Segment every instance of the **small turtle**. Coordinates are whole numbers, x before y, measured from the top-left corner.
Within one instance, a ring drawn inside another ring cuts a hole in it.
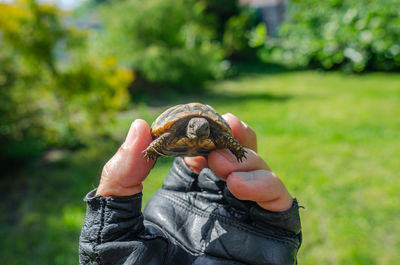
[[[200,155],[207,156],[211,150],[227,148],[236,156],[237,160],[241,162],[247,152],[233,136],[231,128],[223,118],[209,106],[198,103],[191,103],[187,104],[181,104],[170,108],[163,112],[153,123],[151,127],[151,133],[154,141],[143,151],[148,159],[155,159],[160,156],[196,156]]]

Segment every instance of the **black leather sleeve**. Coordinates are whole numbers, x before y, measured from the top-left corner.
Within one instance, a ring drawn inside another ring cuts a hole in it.
[[[167,240],[161,235],[150,225],[145,226],[143,220],[141,209],[142,194],[123,197],[109,197],[95,196],[96,189],[88,194],[85,198],[87,205],[87,211],[80,238],[79,251],[79,264],[122,264],[126,265],[131,264],[163,264],[159,262],[164,260],[167,253]]]

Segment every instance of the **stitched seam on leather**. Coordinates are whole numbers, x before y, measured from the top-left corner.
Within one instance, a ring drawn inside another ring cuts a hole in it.
[[[103,264],[100,253],[98,252],[97,247],[98,246],[102,243],[102,238],[101,233],[104,227],[105,206],[105,200],[104,198],[100,200],[100,206],[101,204],[100,210],[101,208],[101,212],[100,221],[101,219],[99,230],[97,234],[97,238],[96,240],[97,245],[94,246],[93,251],[99,264]]]
[[[165,241],[166,243],[166,248],[167,250],[163,256],[163,260],[161,264],[166,264],[168,257],[172,252],[173,250],[169,241],[168,238],[170,235],[157,224],[151,221],[147,220],[146,221],[148,222],[158,230],[162,235],[157,235],[157,238],[153,239],[150,240],[153,240],[160,239]]]
[[[293,203],[292,207],[294,208],[291,208],[283,212],[275,212],[272,214],[277,215],[278,215],[282,218],[283,217],[287,219],[292,214],[291,211],[298,210],[299,208],[299,206],[296,198],[293,199]],[[267,216],[265,217],[268,219],[272,219],[271,217]],[[273,213],[271,212],[267,210],[269,213]],[[267,213],[266,215],[268,215]]]
[[[289,239],[285,239],[273,237],[272,235],[267,234],[264,232],[259,230],[255,231],[247,228],[245,227],[240,223],[223,216],[207,212],[203,212],[196,208],[190,207],[188,206],[186,202],[179,198],[165,192],[162,192],[166,199],[167,199],[172,202],[171,203],[197,215],[203,217],[211,216],[226,224],[231,225],[240,230],[241,230],[257,235],[262,234],[262,235],[270,240],[290,245],[295,246],[297,249],[298,245],[296,241],[292,241]]]
[[[228,265],[251,265],[250,263],[234,260],[227,259],[223,257],[220,257],[213,255],[207,253],[207,256],[212,258],[217,261],[219,261],[221,260],[229,262]],[[196,257],[191,264],[193,265],[200,257]],[[226,262],[225,264],[227,264]]]
[[[201,250],[193,249],[188,247],[183,244],[168,231],[165,229],[164,229],[159,225],[155,222],[151,221],[148,219],[146,220],[150,222],[154,225],[160,230],[162,230],[162,231],[166,237],[167,240],[169,240],[173,239],[179,247],[183,248],[184,250],[193,255],[195,255],[201,253]]]

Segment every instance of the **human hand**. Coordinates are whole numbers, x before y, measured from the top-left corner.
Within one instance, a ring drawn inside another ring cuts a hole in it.
[[[142,183],[149,173],[155,162],[155,160],[147,160],[143,155],[142,151],[151,143],[152,139],[149,126],[144,120],[138,119],[132,123],[126,138],[124,142],[116,153],[106,164],[103,169],[99,186],[96,194],[104,196],[127,196],[136,194],[141,192],[143,188]]]
[[[208,167],[218,176],[226,181],[227,186],[231,193],[237,198],[241,200],[250,200],[255,202],[264,209],[272,211],[284,211],[291,207],[293,200],[291,196],[282,182],[270,169],[263,159],[257,153],[257,138],[255,132],[246,124],[230,113],[222,115],[232,129],[234,136],[247,151],[246,158],[240,163],[233,154],[226,149],[222,149],[216,150],[210,153],[207,159],[201,156],[195,157],[184,157],[185,162],[194,172],[199,173],[203,168]]]

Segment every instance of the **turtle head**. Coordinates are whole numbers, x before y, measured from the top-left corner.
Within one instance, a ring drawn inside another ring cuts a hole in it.
[[[210,128],[207,119],[200,117],[194,117],[188,122],[187,129],[186,133],[188,138],[194,139],[198,138],[201,139],[205,139],[209,137],[210,133]]]

